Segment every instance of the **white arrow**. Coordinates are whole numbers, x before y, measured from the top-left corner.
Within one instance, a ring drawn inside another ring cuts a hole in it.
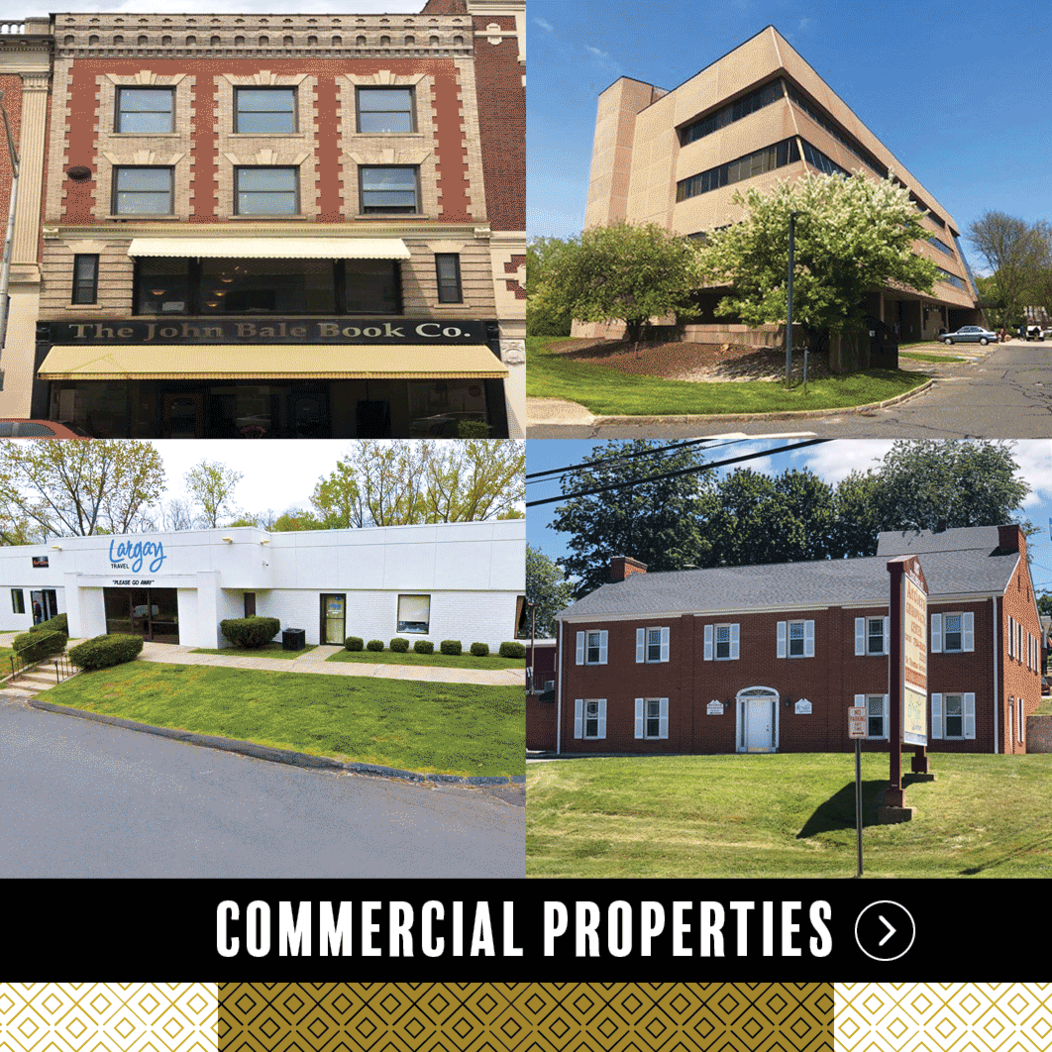
[[[882,938],[878,944],[881,947],[895,934],[896,930],[886,919],[883,915],[878,915],[878,917],[881,921],[888,929],[888,933]]]

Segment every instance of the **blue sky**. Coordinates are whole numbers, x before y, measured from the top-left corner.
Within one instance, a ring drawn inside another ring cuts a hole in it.
[[[1031,493],[1022,510],[1022,516],[1041,528],[1041,533],[1030,538],[1031,572],[1036,592],[1052,591],[1052,542],[1049,531],[1049,519],[1052,514],[1052,442],[1044,439],[1015,442],[1013,455],[1020,468],[1020,476],[1030,487]],[[865,471],[876,467],[892,444],[888,441],[844,440],[812,446],[798,451],[750,461],[741,466],[772,475],[780,474],[788,468],[809,469],[828,483],[836,484],[853,470]],[[590,459],[593,448],[605,444],[594,440],[533,440],[527,445],[527,473],[568,466]],[[527,508],[527,542],[554,560],[568,553],[566,546],[567,536],[548,528],[559,504]],[[765,441],[750,440],[722,446],[706,455],[706,459],[715,460],[788,444],[793,440]],[[555,481],[539,480],[527,484],[527,502],[560,495],[561,489],[556,475]],[[610,552],[614,554],[633,554],[629,552]]]
[[[682,0],[529,0],[528,232],[534,236],[568,236],[582,229],[598,94],[622,75],[672,89],[771,23],[959,223],[961,233],[986,210],[999,210],[1031,221],[1052,218],[1052,139],[1049,112],[1052,4],[884,0],[726,0],[717,4]],[[986,269],[971,244],[963,243],[974,269]]]

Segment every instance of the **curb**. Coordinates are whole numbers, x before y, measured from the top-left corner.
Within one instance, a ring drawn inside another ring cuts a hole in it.
[[[722,421],[733,422],[747,422],[769,420],[787,420],[861,413],[890,407],[926,392],[934,386],[936,381],[933,377],[925,383],[907,392],[879,402],[861,405],[817,410],[804,410],[742,414],[682,414],[662,416],[658,415],[637,415],[592,416],[591,426],[660,423],[685,423]],[[576,424],[587,426],[584,421],[574,421],[560,422],[527,420],[527,426],[566,426]]]
[[[513,776],[458,776],[442,774],[423,774],[377,765],[354,762],[343,763],[336,760],[258,744],[251,742],[145,724],[119,717],[108,716],[42,701],[35,697],[26,698],[29,705],[39,710],[62,714],[185,742],[192,745],[245,755],[254,758],[309,769],[344,771],[349,773],[383,777],[415,783],[447,784],[469,786],[494,786],[525,783],[525,775]]]

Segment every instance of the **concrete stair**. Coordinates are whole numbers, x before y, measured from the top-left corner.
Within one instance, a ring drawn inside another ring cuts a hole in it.
[[[60,680],[68,679],[79,670],[74,669],[68,674],[56,675],[56,667],[52,661],[46,661],[31,669],[5,681],[3,685],[5,690],[34,695],[57,685]]]

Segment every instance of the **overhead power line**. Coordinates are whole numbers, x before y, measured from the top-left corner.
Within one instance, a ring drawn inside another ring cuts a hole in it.
[[[829,439],[812,439],[789,445],[743,455],[736,457],[642,478],[628,479],[622,482],[562,494],[558,496],[525,502],[527,508],[609,491],[709,470],[720,467],[791,451],[830,441]]]
[[[608,465],[619,460],[628,460],[686,448],[707,443],[714,443],[708,449],[744,441],[740,439],[733,439],[716,442],[711,439],[695,439],[656,448],[620,454],[616,457],[602,458],[577,464],[525,474],[527,482],[551,475],[561,474],[599,465]]]

